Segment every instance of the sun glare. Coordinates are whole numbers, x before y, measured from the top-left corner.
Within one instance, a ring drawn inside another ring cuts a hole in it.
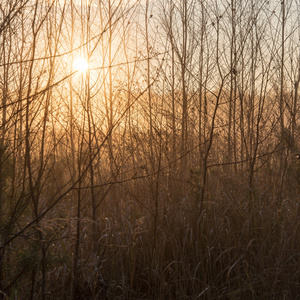
[[[79,57],[74,60],[73,65],[74,69],[80,72],[86,72],[89,67],[88,61],[83,57]]]

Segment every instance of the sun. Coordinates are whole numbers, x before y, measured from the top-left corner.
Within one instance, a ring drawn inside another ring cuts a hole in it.
[[[73,63],[73,67],[75,70],[83,73],[87,71],[89,67],[89,64],[87,60],[83,57],[79,57],[75,59]]]

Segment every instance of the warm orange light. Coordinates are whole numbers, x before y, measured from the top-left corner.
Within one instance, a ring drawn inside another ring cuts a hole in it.
[[[87,71],[89,67],[89,63],[88,62],[84,57],[79,57],[75,59],[73,63],[73,68],[78,71],[83,73]]]

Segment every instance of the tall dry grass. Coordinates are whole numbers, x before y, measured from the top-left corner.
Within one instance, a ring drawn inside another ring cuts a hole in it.
[[[257,181],[255,193],[250,194],[241,176],[232,175],[220,177],[216,175],[211,177],[206,199],[200,212],[197,200],[197,192],[191,182],[185,182],[181,197],[174,199],[160,187],[158,199],[151,195],[151,180],[142,179],[135,188],[135,196],[141,203],[137,202],[133,196],[132,185],[116,187],[113,193],[108,192],[102,204],[97,222],[92,221],[88,208],[89,194],[86,195],[86,205],[83,210],[78,268],[78,279],[76,285],[76,299],[296,299],[300,297],[300,233],[299,229],[300,219],[298,196],[299,188],[296,181],[287,182],[284,190],[283,201],[278,202],[280,190],[270,179],[265,177],[265,182]],[[61,204],[38,226],[45,236],[47,272],[47,292],[46,299],[68,299],[70,294],[76,227],[76,222],[69,207],[66,202]],[[39,243],[34,243],[34,234],[28,233],[12,243],[6,256],[5,273],[11,285],[7,287],[9,299],[28,299],[32,285],[32,273],[35,265],[37,274],[36,278],[34,299],[40,299],[41,264],[42,260]],[[154,208],[158,200],[156,215]]]

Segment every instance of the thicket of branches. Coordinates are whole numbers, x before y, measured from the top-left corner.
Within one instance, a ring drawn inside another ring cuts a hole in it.
[[[0,105],[1,112],[0,159],[0,299],[167,299],[295,299],[300,296],[300,244],[299,227],[300,141],[299,110],[300,54],[300,6],[297,0],[268,1],[242,0],[188,0],[133,1],[111,0],[3,0],[0,4]],[[72,63],[80,57],[86,57],[90,67],[82,73]]]

